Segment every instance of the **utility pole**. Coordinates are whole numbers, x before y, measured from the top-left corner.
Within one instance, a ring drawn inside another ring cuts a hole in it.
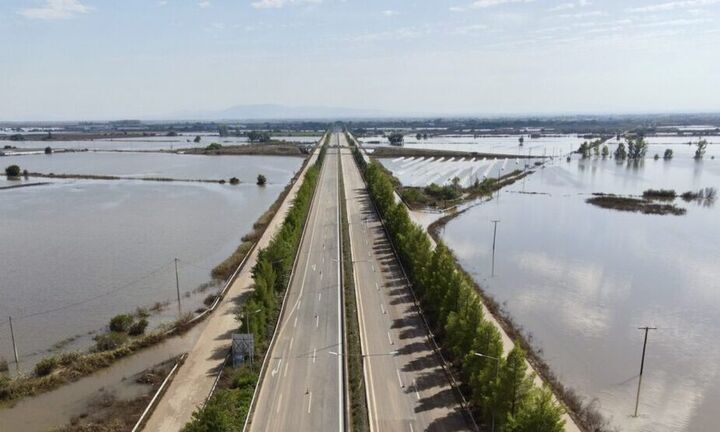
[[[492,251],[492,266],[491,277],[494,277],[495,273],[494,274],[495,266],[495,259],[496,241],[497,227],[497,223],[501,221],[499,220],[494,220],[490,221],[494,224],[493,236]]]
[[[175,258],[174,262],[175,262],[176,287],[177,294],[178,308],[179,313],[178,317],[181,318],[182,316],[182,312],[181,301],[179,285],[178,263],[178,258]]]
[[[12,346],[13,344],[14,357],[16,365],[16,369],[19,369],[19,365],[18,352],[15,339],[13,326],[12,322],[12,318],[10,315],[9,320],[9,325],[11,334]]]
[[[656,330],[656,327],[650,327],[646,326],[638,328],[640,330],[644,330],[644,340],[642,354],[641,364],[638,385],[634,415],[634,417],[637,417],[640,393],[644,367],[644,364],[646,349],[648,333],[649,330]]]

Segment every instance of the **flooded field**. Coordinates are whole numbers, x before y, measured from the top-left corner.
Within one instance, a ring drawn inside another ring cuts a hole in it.
[[[162,136],[105,139],[68,141],[0,141],[1,147],[5,145],[11,145],[21,149],[43,149],[48,146],[59,149],[119,150],[131,151],[152,150],[174,150],[186,148],[203,147],[213,143],[219,143],[225,145],[240,145],[248,143],[248,139],[244,137],[221,137],[217,134],[200,134],[201,140],[198,144],[193,141],[198,134],[182,134],[174,137]],[[303,135],[297,136],[284,135],[272,136],[273,139],[310,144],[317,142],[321,137],[319,133],[316,137]]]
[[[254,184],[259,173],[266,176],[270,184],[286,184],[289,178],[288,173],[293,173],[302,162],[300,157],[252,156],[223,156],[183,155],[156,153],[118,153],[84,152],[82,153],[61,153],[49,155],[7,156],[0,159],[1,166],[16,164],[30,172],[64,174],[108,175],[126,177],[160,177],[184,179],[201,179],[216,180],[237,177],[241,182]],[[29,181],[44,181],[44,179],[34,178]]]
[[[206,178],[236,176],[247,182],[236,186],[180,182],[154,183],[129,180],[115,181],[57,181],[45,186],[0,190],[4,207],[0,219],[0,273],[4,276],[0,289],[0,356],[10,360],[12,353],[7,317],[12,315],[22,368],[26,370],[56,344],[62,341],[56,348],[76,349],[92,344],[92,333],[102,329],[113,315],[133,311],[139,306],[149,307],[158,302],[170,302],[162,311],[151,318],[155,323],[174,319],[178,314],[175,287],[174,257],[179,259],[179,276],[184,312],[195,310],[215,287],[198,289],[210,279],[209,270],[233,252],[255,221],[275,200],[302,162],[302,158],[229,156],[225,157],[84,153],[63,155],[18,157],[29,170],[71,172],[108,174],[182,176]],[[261,172],[271,180],[266,187],[255,186],[254,179]]]
[[[688,210],[684,216],[638,214],[598,208],[584,202],[594,192],[639,195],[647,188],[675,189],[678,193],[708,187],[720,187],[720,161],[707,160],[696,162],[686,157],[667,161],[646,160],[636,165],[598,159],[556,162],[502,191],[497,199],[476,206],[449,223],[441,234],[463,265],[476,279],[533,337],[542,354],[563,383],[577,390],[587,400],[595,400],[602,413],[622,431],[709,431],[717,429],[717,408],[720,404],[720,325],[717,320],[720,305],[720,229],[720,203],[686,202],[677,198],[675,204]],[[632,417],[638,380],[643,333],[637,328],[647,325],[659,328],[650,332],[638,418]],[[492,219],[499,219],[497,242],[495,277],[491,277]]]
[[[486,136],[460,135],[450,135],[432,136],[427,139],[417,140],[415,135],[406,135],[403,147],[414,149],[428,149],[499,154],[541,156],[563,155],[575,150],[586,140],[576,135],[548,135],[533,139],[529,135],[524,136],[523,146],[520,146],[519,135],[490,135]],[[387,138],[380,136],[361,138],[361,142],[369,146],[378,145],[389,146]]]

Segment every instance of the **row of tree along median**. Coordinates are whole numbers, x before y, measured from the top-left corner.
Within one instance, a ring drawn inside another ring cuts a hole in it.
[[[482,300],[465,274],[458,267],[450,251],[440,242],[434,249],[425,231],[412,222],[405,206],[395,201],[393,184],[390,176],[375,162],[367,163],[358,148],[354,146],[353,154],[366,180],[370,194],[385,224],[435,337],[436,341],[458,371],[464,393],[469,394],[473,413],[480,423],[490,426],[494,423],[496,430],[513,431],[537,431],[552,432],[564,430],[563,408],[556,403],[550,390],[545,387],[540,388],[533,385],[533,377],[528,373],[524,350],[518,344],[504,357],[501,335],[497,327],[483,316]]]
[[[242,430],[248,416],[255,388],[260,382],[260,364],[267,351],[280,314],[280,305],[289,285],[292,270],[319,178],[327,147],[327,137],[319,152],[316,163],[307,170],[302,184],[298,190],[292,207],[288,212],[282,225],[268,246],[259,252],[257,261],[252,270],[254,285],[254,289],[237,317],[243,320],[243,332],[253,333],[255,349],[253,362],[236,368],[228,368],[214,393],[204,408],[193,413],[193,418],[184,429],[185,432],[218,431],[218,432]]]

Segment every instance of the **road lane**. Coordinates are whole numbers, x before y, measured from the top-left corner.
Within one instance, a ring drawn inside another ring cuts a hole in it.
[[[406,284],[382,226],[371,204],[366,187],[349,149],[342,149],[342,166],[350,231],[350,246],[352,252],[366,387],[371,431],[458,431],[471,429],[439,360],[430,345],[426,329],[417,311],[409,288]],[[346,144],[344,135],[341,140]]]
[[[339,182],[339,170],[337,150],[329,148],[321,172],[317,190],[308,218],[308,227],[300,248],[298,259],[286,299],[286,307],[271,352],[267,368],[257,399],[249,429],[255,431],[328,431],[344,429],[344,394],[342,360],[336,353],[342,353],[342,325],[340,285]]]

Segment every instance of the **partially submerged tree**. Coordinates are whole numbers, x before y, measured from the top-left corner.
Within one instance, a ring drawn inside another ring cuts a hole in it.
[[[618,161],[622,161],[626,159],[627,157],[627,151],[626,151],[624,143],[620,142],[617,148],[614,153],[614,158]]]
[[[6,166],[5,173],[7,177],[19,177],[21,172],[20,167],[17,165],[11,165],[7,167]]]
[[[263,186],[267,183],[267,179],[266,178],[263,174],[259,174],[257,177],[257,185],[259,186]]]
[[[669,148],[665,150],[663,157],[663,159],[668,160],[672,159],[673,157],[673,150]]]
[[[628,159],[635,160],[643,159],[647,152],[648,146],[646,142],[643,137],[637,137],[628,139],[628,148],[627,155]]]
[[[609,155],[609,149],[607,145],[603,145],[602,151],[601,154],[603,159],[607,158]]]
[[[701,139],[696,143],[697,147],[694,158],[697,160],[703,159],[704,156],[706,152],[707,144],[707,140],[703,139]]]
[[[394,132],[389,135],[388,136],[387,138],[391,145],[400,145],[402,144],[404,140],[404,136],[402,133]]]

